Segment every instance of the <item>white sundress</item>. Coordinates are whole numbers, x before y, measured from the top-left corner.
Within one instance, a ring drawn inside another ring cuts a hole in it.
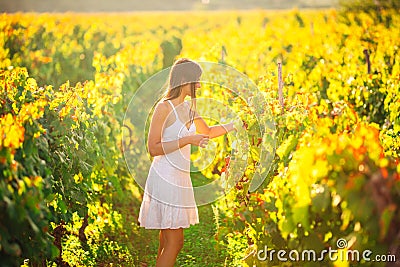
[[[199,223],[197,207],[195,201],[193,188],[190,176],[190,164],[191,144],[167,154],[155,156],[152,161],[146,182],[143,199],[140,209],[138,221],[140,226],[149,229],[170,229],[187,228],[191,225]],[[181,121],[171,101],[167,100],[171,105],[176,118],[174,123],[164,129],[161,142],[175,140],[184,136],[193,134],[197,131],[193,122],[187,130],[186,124]]]

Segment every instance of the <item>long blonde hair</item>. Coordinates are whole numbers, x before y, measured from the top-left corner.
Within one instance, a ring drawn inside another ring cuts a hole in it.
[[[176,60],[171,68],[169,75],[168,84],[167,90],[163,98],[165,100],[171,100],[176,98],[180,95],[182,91],[182,87],[187,84],[190,84],[191,92],[191,104],[189,114],[190,119],[190,123],[192,123],[194,119],[194,115],[196,108],[196,84],[199,80],[202,73],[202,70],[199,64],[189,59],[185,58],[180,59]]]

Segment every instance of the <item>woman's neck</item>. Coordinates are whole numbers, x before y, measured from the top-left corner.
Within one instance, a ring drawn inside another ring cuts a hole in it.
[[[185,96],[182,94],[176,98],[170,100],[173,102],[174,102],[174,104],[178,105],[183,103],[185,99]]]

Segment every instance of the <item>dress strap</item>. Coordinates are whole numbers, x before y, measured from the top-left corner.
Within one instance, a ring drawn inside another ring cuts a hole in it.
[[[174,106],[170,100],[167,100],[172,107],[173,110],[176,117],[176,119],[180,119],[179,118]]]

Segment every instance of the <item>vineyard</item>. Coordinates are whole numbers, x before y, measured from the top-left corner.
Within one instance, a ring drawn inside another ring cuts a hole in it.
[[[298,10],[272,11],[253,11],[195,12],[118,14],[36,14],[32,13],[0,14],[0,260],[1,266],[148,266],[154,266],[157,247],[150,240],[157,241],[157,232],[139,228],[137,220],[143,191],[134,178],[142,168],[141,162],[150,161],[150,157],[139,158],[135,168],[128,169],[124,153],[138,147],[133,125],[124,116],[130,101],[144,82],[180,57],[225,64],[248,76],[262,93],[265,100],[258,108],[270,110],[274,118],[274,155],[264,182],[257,188],[250,188],[267,137],[259,135],[259,124],[241,96],[219,86],[205,85],[198,92],[198,97],[211,98],[225,103],[240,116],[247,134],[248,147],[239,151],[247,162],[243,175],[225,197],[200,208],[200,223],[185,232],[185,250],[179,255],[177,266],[398,266],[391,262],[378,262],[365,260],[333,261],[326,257],[319,262],[307,261],[281,262],[276,257],[266,261],[257,256],[266,247],[275,250],[322,251],[328,248],[338,248],[339,240],[346,240],[346,245],[338,250],[372,251],[374,255],[394,255],[400,259],[400,15],[396,12],[382,10],[378,13]],[[233,175],[228,156],[232,151],[232,137],[215,138],[216,153],[208,168],[192,174],[193,185],[197,185]],[[279,84],[278,63],[282,65],[283,103],[278,94]],[[197,151],[192,151],[197,164],[203,165]]]

